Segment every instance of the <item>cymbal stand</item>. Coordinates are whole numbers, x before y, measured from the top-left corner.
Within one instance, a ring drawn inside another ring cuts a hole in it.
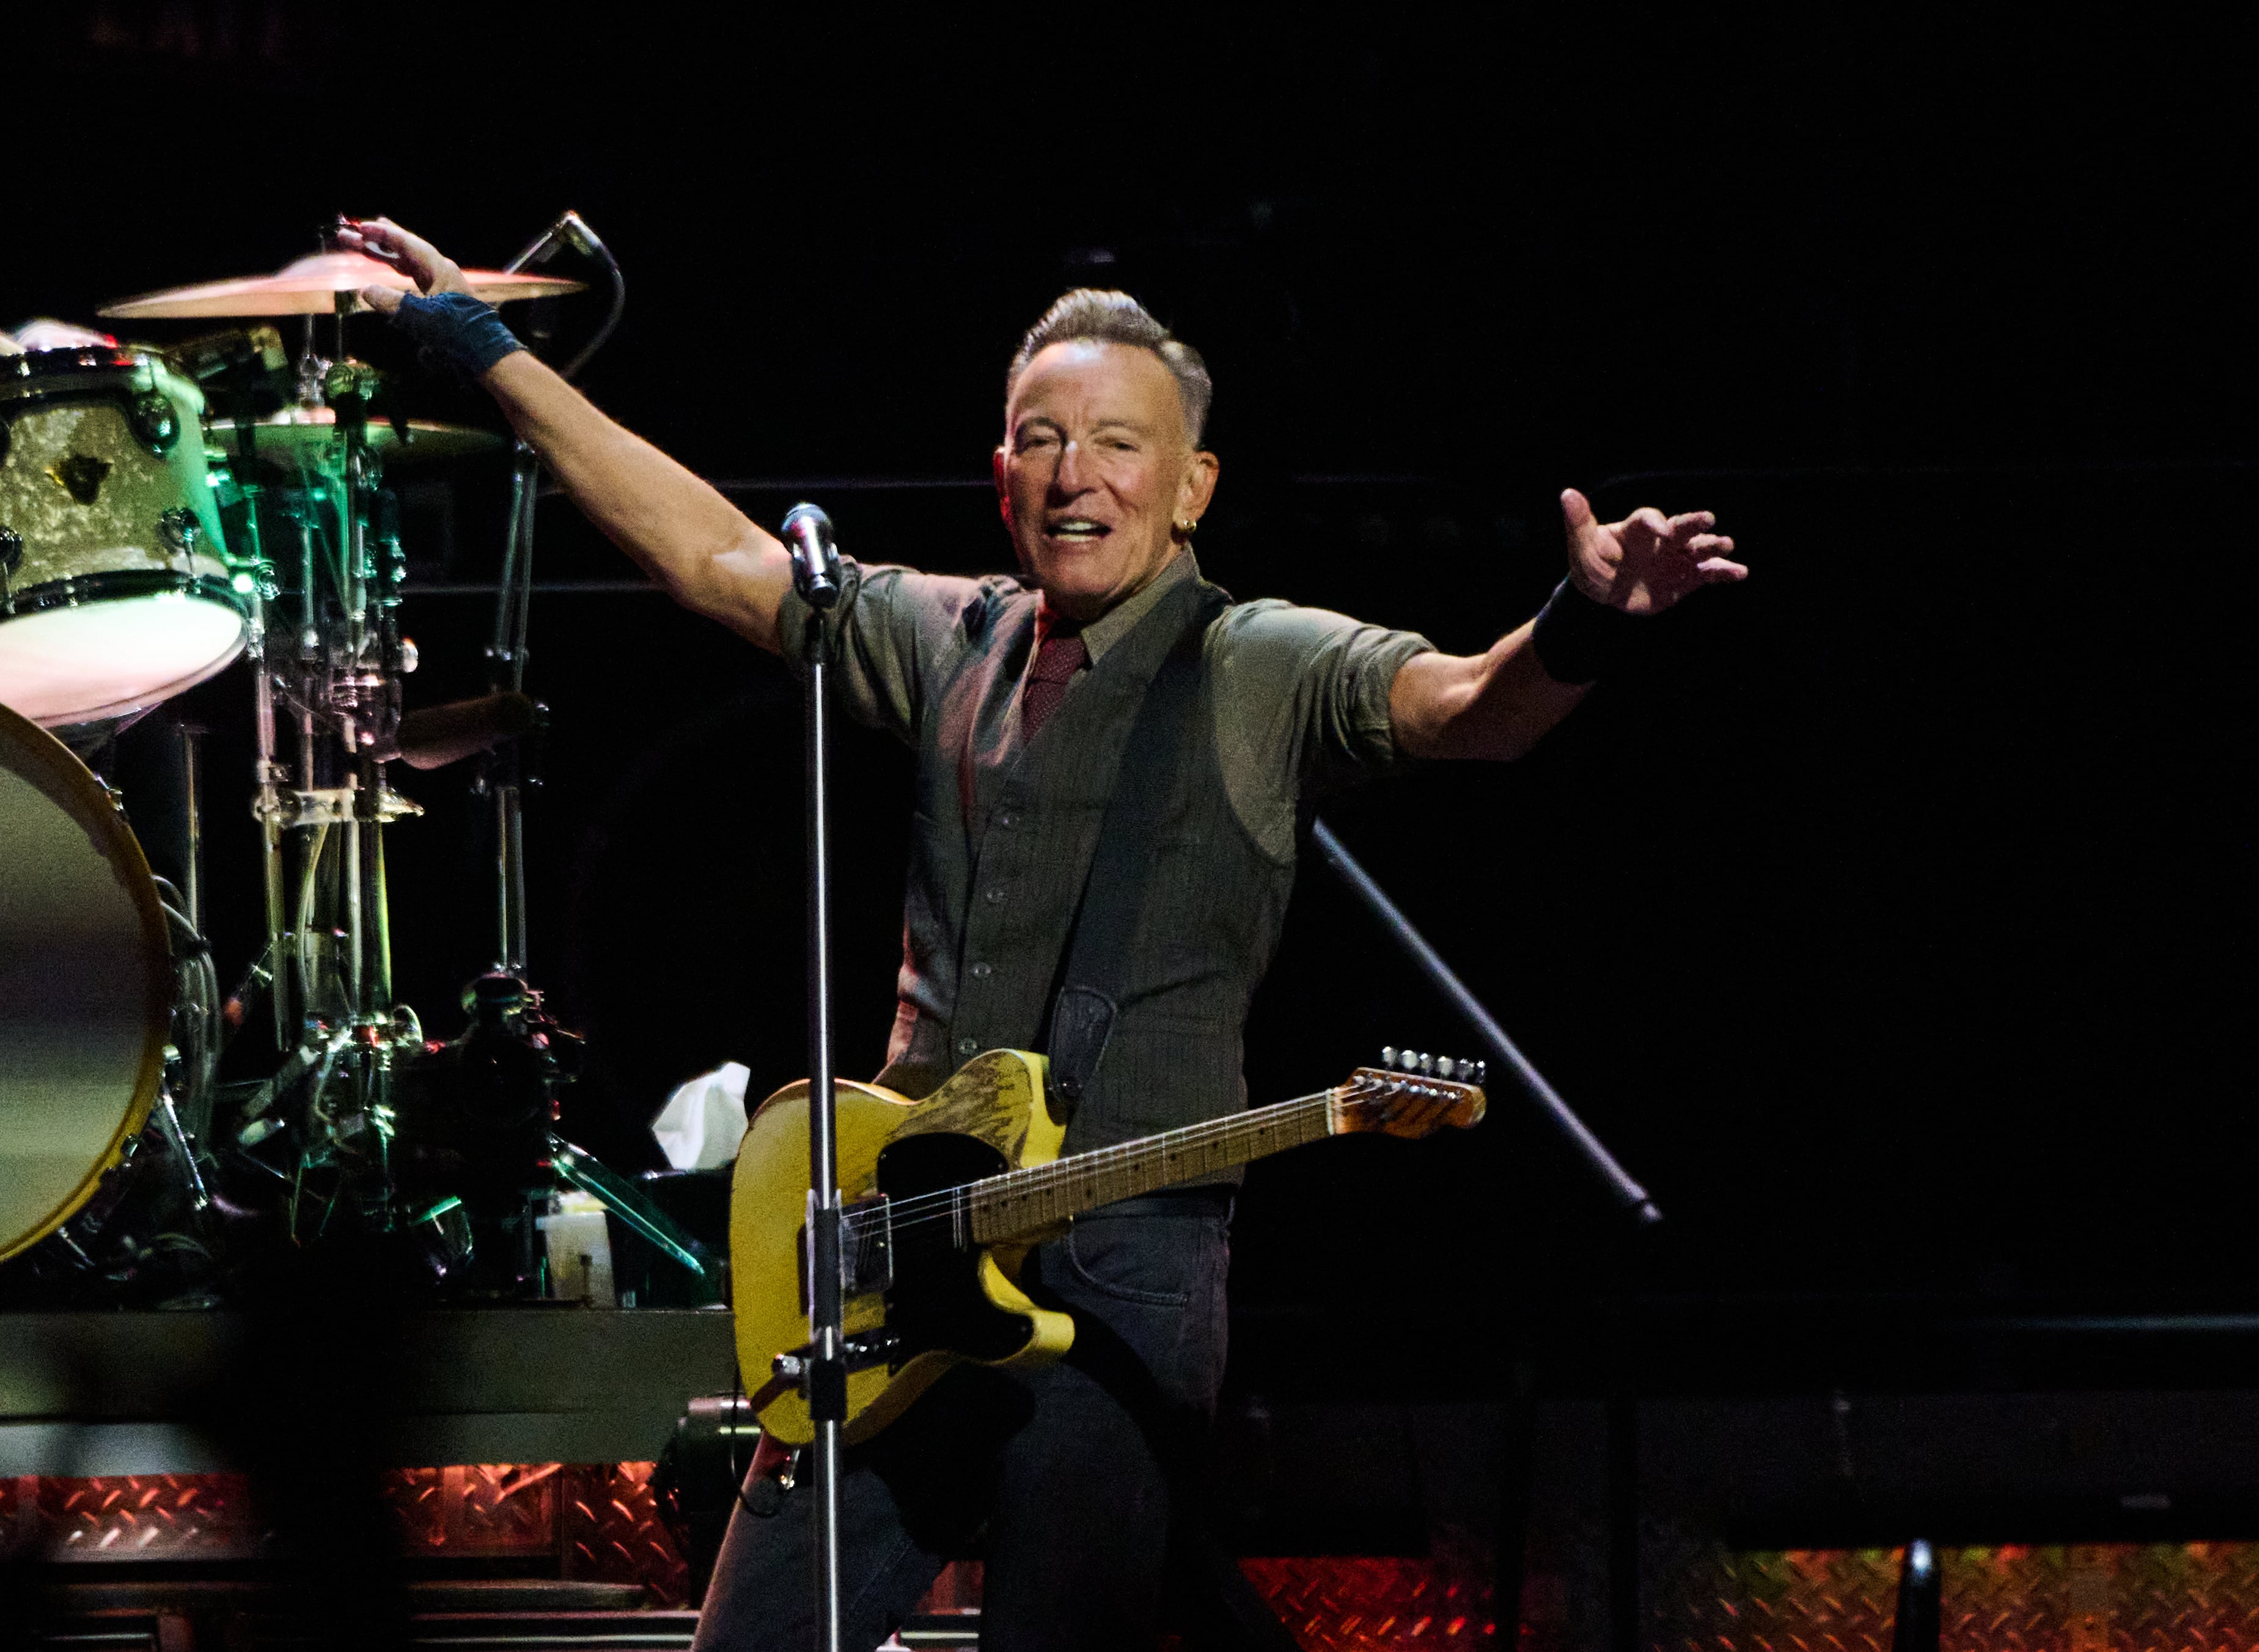
[[[386,766],[396,750],[402,676],[415,662],[396,626],[397,587],[403,572],[395,521],[367,428],[374,385],[368,372],[344,358],[342,327],[351,295],[338,299],[338,359],[324,366],[323,393],[335,417],[335,436],[328,454],[286,495],[298,542],[297,644],[285,672],[267,620],[267,563],[254,580],[259,761],[257,811],[268,847],[266,865],[277,1035],[285,1062],[239,1114],[237,1142],[247,1150],[279,1128],[294,1129],[292,1233],[310,1169],[334,1170],[329,1207],[345,1202],[376,1228],[392,1226],[393,1062],[398,1050],[421,1042],[414,1012],[394,1003],[382,828],[391,817],[417,811],[388,789]],[[296,722],[297,771],[290,777],[276,756],[278,713]],[[299,840],[297,910],[286,918],[284,832]]]
[[[523,818],[524,793],[538,780],[529,771],[523,740],[514,740],[487,760],[473,790],[489,798],[493,808],[496,901],[496,972],[525,979],[528,940]],[[487,651],[490,687],[497,692],[524,693],[532,580],[532,557],[539,482],[540,457],[522,439],[515,447],[510,507],[492,639]],[[624,279],[617,261],[585,221],[568,210],[505,267],[511,274],[547,261],[568,247],[603,263],[611,290],[609,307],[602,324],[559,372],[569,382],[610,337],[624,309]]]

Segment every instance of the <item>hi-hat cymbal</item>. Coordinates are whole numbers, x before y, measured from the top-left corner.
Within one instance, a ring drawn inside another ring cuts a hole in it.
[[[132,319],[333,314],[337,295],[375,285],[405,292],[414,288],[412,278],[388,265],[359,253],[334,252],[301,259],[272,275],[234,279],[174,288],[121,301],[99,311],[103,317]],[[585,283],[546,275],[488,270],[467,270],[462,273],[474,295],[488,303],[555,296],[582,290]]]
[[[505,445],[506,438],[485,430],[421,420],[407,421],[408,440],[403,445],[389,421],[374,417],[367,424],[367,444],[389,464],[460,458],[496,451]],[[328,448],[336,437],[334,409],[325,406],[294,406],[253,422],[253,450],[256,457],[286,464],[298,464]],[[206,449],[237,457],[239,446],[238,425],[232,420],[212,419],[203,426]]]

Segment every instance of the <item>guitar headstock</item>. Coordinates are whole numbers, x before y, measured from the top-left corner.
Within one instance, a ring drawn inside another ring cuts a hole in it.
[[[1446,1125],[1465,1129],[1480,1122],[1487,1108],[1483,1086],[1487,1065],[1385,1046],[1380,1066],[1359,1067],[1336,1095],[1332,1129],[1337,1133],[1375,1131],[1405,1138],[1422,1137]]]

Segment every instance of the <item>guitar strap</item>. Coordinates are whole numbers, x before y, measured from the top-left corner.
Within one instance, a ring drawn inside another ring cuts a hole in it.
[[[1207,630],[1231,602],[1226,592],[1203,582],[1193,585],[1177,636],[1146,690],[1130,730],[1094,851],[1044,1046],[1048,1057],[1054,1117],[1066,1122],[1096,1074],[1116,1018],[1128,977],[1130,951],[1156,857],[1159,830],[1176,791],[1172,782],[1181,765],[1207,750],[1194,739]]]

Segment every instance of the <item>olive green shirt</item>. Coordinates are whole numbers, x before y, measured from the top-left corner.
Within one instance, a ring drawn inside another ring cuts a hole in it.
[[[1189,615],[1200,572],[1188,549],[1139,592],[1081,630],[1091,660],[1032,740],[1021,727],[1021,690],[1039,637],[1037,594],[1007,576],[973,580],[846,562],[844,591],[830,618],[837,631],[832,691],[845,715],[902,738],[919,756],[898,1003],[887,1082],[920,1095],[981,1049],[1037,1048],[1110,789],[1143,691]],[[1230,604],[1210,625],[1202,643],[1203,690],[1194,724],[1211,735],[1210,750],[1183,754],[1119,997],[1123,1008],[1100,1072],[1069,1130],[1076,1151],[1216,1116],[1244,1105],[1238,1044],[1249,996],[1271,959],[1293,879],[1298,820],[1307,801],[1399,765],[1388,705],[1395,672],[1429,642],[1317,609],[1267,600]],[[809,609],[794,595],[780,616],[787,659],[801,664]]]

